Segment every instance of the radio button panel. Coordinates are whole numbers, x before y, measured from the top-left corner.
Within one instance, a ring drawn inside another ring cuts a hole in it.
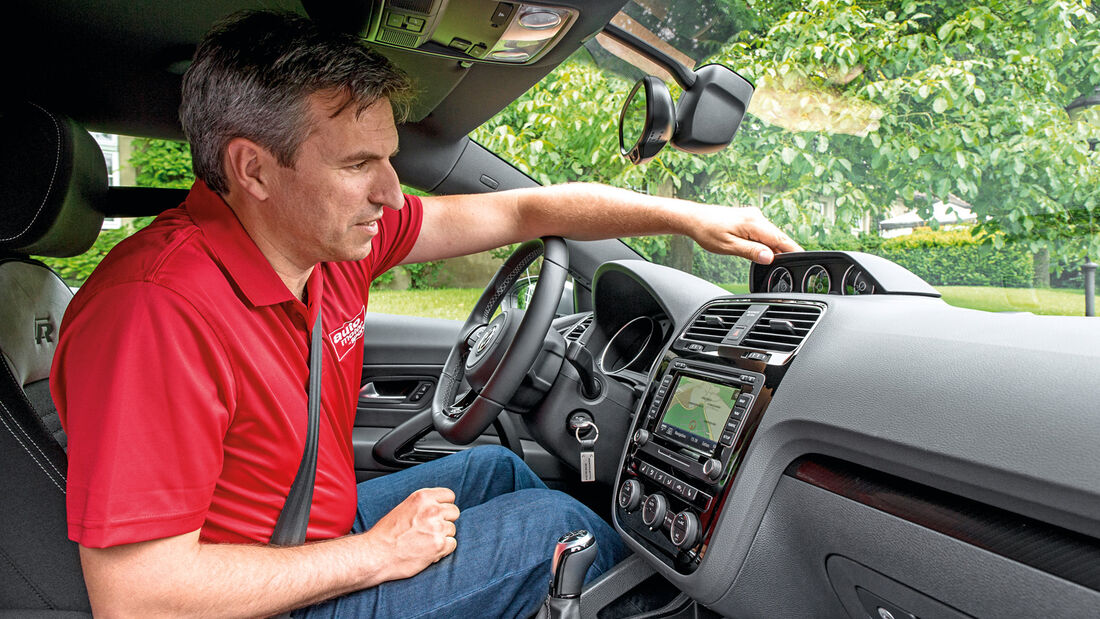
[[[641,509],[628,510],[616,504],[616,520],[629,535],[642,542],[660,558],[683,574],[693,572],[704,554],[727,488],[734,478],[740,455],[744,450],[749,430],[755,428],[764,407],[771,398],[764,375],[735,365],[714,363],[707,359],[668,357],[660,372],[661,381],[651,388],[639,409],[645,413],[636,416],[633,434],[646,440],[630,442],[620,477],[621,490],[626,492],[626,483],[632,481],[640,485]]]

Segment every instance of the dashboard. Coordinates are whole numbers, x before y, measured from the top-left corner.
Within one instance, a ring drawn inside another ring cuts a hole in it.
[[[868,617],[885,607],[896,617],[1071,616],[1100,605],[1100,478],[1093,449],[1100,439],[1096,405],[1100,375],[1100,331],[1089,319],[978,312],[947,306],[932,288],[904,269],[880,258],[852,252],[807,252],[776,257],[775,264],[750,269],[750,294],[735,295],[683,273],[640,261],[614,261],[599,267],[593,282],[594,311],[578,317],[568,334],[594,352],[621,362],[603,378],[622,387],[623,406],[596,413],[602,435],[619,436],[617,467],[607,473],[614,489],[612,520],[628,545],[655,571],[703,605],[725,616]],[[789,277],[792,291],[777,287]]]

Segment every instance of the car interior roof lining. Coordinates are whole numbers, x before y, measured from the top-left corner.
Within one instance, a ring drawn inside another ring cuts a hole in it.
[[[23,32],[19,37],[6,37],[9,58],[20,58],[8,67],[26,98],[68,115],[89,130],[153,138],[184,139],[178,120],[180,78],[200,37],[218,20],[241,9],[270,8],[305,13],[297,0],[199,0],[185,4],[144,1],[105,0],[90,5],[79,0],[59,0],[55,2],[20,5],[9,23],[9,30]],[[417,99],[404,135],[416,134],[417,139],[402,145],[402,155],[416,162],[413,186],[427,190],[442,182],[458,159],[452,153],[467,135],[529,89],[599,31],[624,4],[623,0],[562,0],[553,4],[574,7],[580,12],[577,21],[548,54],[531,65],[522,66],[476,63],[464,68],[455,60],[389,47],[376,48],[416,79]],[[437,149],[454,157],[435,157]]]

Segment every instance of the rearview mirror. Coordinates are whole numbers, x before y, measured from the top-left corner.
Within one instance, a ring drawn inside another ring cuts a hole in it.
[[[712,64],[700,68],[689,76],[694,78],[684,89],[679,101],[674,105],[667,86],[655,76],[646,76],[636,84],[624,103],[619,120],[620,152],[635,165],[649,162],[670,141],[675,148],[689,153],[706,154],[716,152],[728,146],[739,127],[753,95],[754,86],[737,73],[722,65]]]
[[[634,164],[645,163],[652,159],[664,146],[673,135],[674,106],[667,86],[656,77],[646,76],[637,82],[624,103],[619,120],[620,153]]]

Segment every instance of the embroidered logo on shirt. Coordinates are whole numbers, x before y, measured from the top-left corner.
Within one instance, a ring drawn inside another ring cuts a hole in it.
[[[349,352],[355,348],[356,344],[362,340],[364,335],[365,315],[365,307],[364,305],[359,314],[352,318],[336,329],[329,333],[329,337],[337,355],[338,360],[342,361]]]

